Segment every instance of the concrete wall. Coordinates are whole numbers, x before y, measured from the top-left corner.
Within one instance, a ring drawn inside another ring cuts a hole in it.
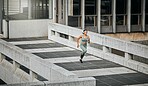
[[[124,32],[128,32],[127,26],[125,25],[117,25],[116,28],[116,32],[122,32],[123,33]]]
[[[89,77],[89,78],[78,79],[74,79],[70,81],[64,82],[57,82],[53,83],[46,81],[40,82],[42,81],[37,82],[33,82],[23,83],[14,84],[0,85],[1,86],[96,86],[96,83],[94,78]]]
[[[3,34],[2,34],[4,38],[7,38],[8,36],[8,31],[7,33],[8,27],[7,29],[7,24],[6,20],[3,20],[3,24],[2,31],[3,29]]]
[[[0,63],[0,78],[8,84],[10,84],[14,83],[12,84],[17,83],[25,83],[30,81],[31,77],[31,76],[22,70],[18,68],[15,68],[14,65],[7,61],[8,60],[3,59]],[[32,80],[35,81],[39,81],[36,79]]]
[[[47,34],[48,30],[48,23],[51,22],[52,22],[52,20],[44,19],[46,20],[42,19],[44,20],[15,20],[9,21],[9,38],[14,38],[29,37],[36,37],[47,36],[48,32]]]
[[[114,62],[125,66],[141,72],[148,74],[148,65],[137,61],[135,61],[130,58],[131,54],[139,56],[143,56],[141,57],[148,59],[148,46],[138,44],[127,41],[122,40],[110,37],[95,33],[91,32],[88,32],[89,36],[90,34],[91,42],[94,43],[104,46],[103,47],[103,51],[96,48],[95,48],[88,46],[88,53],[98,56],[103,58]],[[76,46],[76,42],[72,41],[71,38],[72,37],[78,37],[81,33],[82,35],[82,30],[75,28],[58,24],[49,23],[48,37],[49,39],[63,44],[77,49]],[[108,53],[110,47],[111,48],[118,50],[119,50],[125,53],[125,57],[119,56],[109,52]],[[70,40],[59,37],[58,33],[62,33],[65,34],[69,36],[69,39]],[[56,32],[55,33],[55,34],[52,33]]]
[[[138,33],[134,32],[136,33],[123,33],[109,34],[104,34],[104,35],[112,37],[117,38],[124,40],[133,41],[137,41],[148,40],[148,32],[143,33],[139,32],[140,33],[136,32]]]

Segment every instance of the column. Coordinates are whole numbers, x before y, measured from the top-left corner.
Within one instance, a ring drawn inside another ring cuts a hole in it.
[[[107,53],[111,52],[110,51],[109,47],[103,46],[103,52]]]
[[[85,0],[81,0],[81,27],[83,31],[85,28]]]
[[[55,36],[58,37],[60,37],[60,33],[56,32],[55,31]]]
[[[145,9],[146,1],[145,0],[141,0],[142,2],[142,31],[145,32]]]
[[[16,61],[13,60],[13,63],[15,70],[20,67],[20,63],[19,65]]]
[[[64,4],[63,2],[63,6],[64,10],[63,8],[64,11],[63,16],[64,20],[64,24],[68,26],[68,0],[63,0]]]
[[[0,62],[2,62],[2,54],[0,52]]]
[[[31,78],[30,76],[30,81],[33,81],[36,77],[37,79],[37,76],[31,69],[29,73],[30,74]]]
[[[53,0],[49,0],[49,19],[52,19],[53,17]]]
[[[28,19],[32,19],[32,9],[31,11],[32,7],[31,4],[31,0],[28,0]]]
[[[45,14],[45,18],[48,18],[48,6],[49,4],[47,2],[49,1],[46,0],[45,4],[46,3],[46,9]],[[47,4],[48,4],[48,5],[47,5]]]
[[[1,52],[0,55],[0,61],[1,63],[4,58],[5,60],[5,57]]]
[[[9,37],[9,0],[7,0],[7,10],[6,15],[8,16],[6,16],[7,28],[7,33],[6,34],[8,39]]]
[[[101,33],[101,0],[97,0],[97,23],[98,33]]]
[[[53,18],[53,22],[56,23],[56,8],[57,10],[56,5],[57,0],[53,0],[53,4],[52,2],[53,6],[53,14],[52,12],[53,16],[52,14]]]
[[[44,0],[42,0],[42,17],[45,15],[44,10]],[[49,1],[50,3],[50,0]],[[49,5],[49,7],[50,7],[50,6]]]
[[[127,12],[128,10],[127,15],[127,22],[128,32],[131,32],[131,0],[126,0],[128,1],[127,6]]]
[[[19,13],[22,13],[21,4],[21,0],[19,0]]]
[[[131,60],[132,59],[132,55],[128,53],[125,52],[125,59],[127,60]]]
[[[6,16],[7,14],[6,19],[8,22],[9,10],[9,0],[7,0],[7,7],[6,7],[7,9]]]
[[[51,30],[47,30],[50,31],[48,35],[52,35],[51,36],[55,35],[55,32]]]
[[[37,18],[38,18],[42,17],[40,15],[40,0],[37,0]],[[44,16],[45,16],[45,15],[44,14]]]
[[[112,7],[113,17],[113,33],[116,33],[116,0],[112,0],[113,2],[112,1],[112,6],[113,8]]]
[[[34,1],[34,7],[35,5],[34,10],[34,16],[35,20],[37,17],[37,0]]]
[[[71,36],[69,36],[69,41],[74,41],[74,38]]]
[[[58,0],[58,7],[57,5],[58,9],[58,23],[61,23],[62,13],[62,0]]]
[[[68,5],[67,3],[68,7],[68,15],[73,15],[73,0],[67,0]]]
[[[63,24],[65,25],[66,24],[65,20],[67,19],[65,19],[66,17],[65,13],[66,15],[66,0],[63,0],[62,4],[63,2]]]

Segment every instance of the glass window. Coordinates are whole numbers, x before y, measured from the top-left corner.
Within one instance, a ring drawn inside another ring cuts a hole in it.
[[[31,19],[48,19],[48,12],[49,12],[48,10],[49,0],[29,0],[31,4],[30,3],[30,7],[29,4],[28,0],[17,0],[19,1],[13,0],[4,0],[4,16],[7,15],[7,8],[9,8],[8,11],[8,15],[9,13],[8,18],[10,20],[24,20],[28,19],[29,12],[28,8],[29,10],[29,6],[31,11],[30,15]],[[9,3],[9,5],[6,4]],[[8,1],[10,2],[7,2]]]
[[[145,19],[145,23],[148,24],[148,15],[146,15]]]
[[[96,13],[96,0],[85,0],[85,15],[95,15]]]
[[[112,0],[101,0],[101,14],[111,14],[112,4]]]
[[[112,17],[110,16],[101,16],[101,25],[104,26],[111,26],[112,24]]]
[[[101,25],[104,26],[111,26],[112,24],[112,14],[111,16],[112,12],[112,0],[101,0]]]
[[[116,24],[119,25],[124,25],[124,16],[117,16],[116,19]]]
[[[134,25],[138,25],[138,15],[132,15],[131,18],[131,24]]]
[[[32,19],[48,19],[48,7],[49,9],[48,5],[49,1],[48,3],[49,0],[31,0],[31,6],[32,14],[31,12],[32,16]]]
[[[148,12],[148,0],[146,0],[146,3],[145,8],[147,14]]]
[[[81,13],[81,0],[73,0],[73,15],[80,15]]]
[[[85,16],[85,25],[88,26],[93,26],[94,24],[94,16]]]
[[[131,4],[132,2],[131,7],[131,13],[134,14],[141,13],[141,0],[131,0]]]
[[[127,4],[127,0],[116,0],[116,13],[119,14],[126,14],[127,8],[126,10]]]
[[[148,0],[146,0],[145,11],[146,12],[145,23],[148,24]]]

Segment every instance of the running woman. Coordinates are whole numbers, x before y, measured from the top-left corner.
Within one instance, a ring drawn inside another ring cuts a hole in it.
[[[78,37],[77,42],[77,48],[79,48],[79,43],[80,45],[80,47],[82,50],[80,58],[80,62],[83,63],[82,59],[83,59],[84,56],[87,51],[87,43],[90,43],[90,38],[87,34],[88,31],[85,29],[84,31],[83,29],[83,34]],[[81,40],[80,42],[78,41]]]

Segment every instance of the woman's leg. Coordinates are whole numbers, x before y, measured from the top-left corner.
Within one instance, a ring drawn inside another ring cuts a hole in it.
[[[87,46],[81,45],[80,46],[81,50],[82,49],[81,55],[80,59],[81,57],[80,61],[81,59],[81,62],[84,56],[87,51]]]

